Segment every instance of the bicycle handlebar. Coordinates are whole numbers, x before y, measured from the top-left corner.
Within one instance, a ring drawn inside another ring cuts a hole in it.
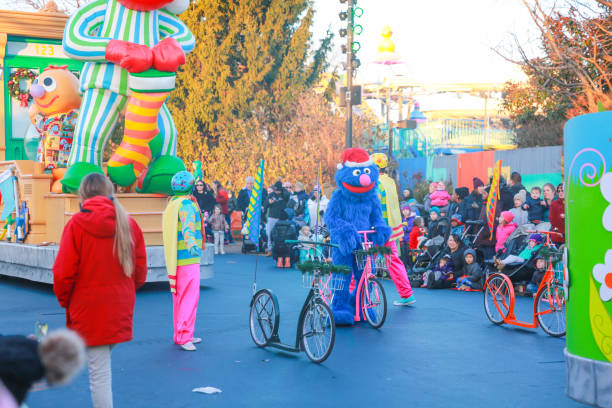
[[[556,231],[525,231],[528,233],[544,234],[546,235],[555,234],[563,236],[563,234]]]
[[[290,244],[308,244],[326,246],[335,248],[339,248],[339,246],[335,244],[329,243],[310,241],[290,240],[285,240],[285,243]]]

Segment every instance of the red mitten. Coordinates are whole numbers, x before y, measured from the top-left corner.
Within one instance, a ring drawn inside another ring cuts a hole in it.
[[[185,64],[185,55],[179,43],[173,38],[166,38],[153,47],[153,67],[159,71],[170,72],[176,72],[179,66]]]
[[[106,60],[113,63],[118,64],[129,72],[136,73],[146,71],[152,66],[153,54],[150,48],[144,45],[136,44],[120,40],[110,40],[106,48],[105,55]]]

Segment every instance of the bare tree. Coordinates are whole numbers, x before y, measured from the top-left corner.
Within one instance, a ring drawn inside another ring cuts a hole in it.
[[[577,0],[569,1],[569,10],[563,13],[554,7],[548,10],[542,5],[542,0],[522,0],[531,17],[541,34],[542,46],[546,58],[528,58],[521,44],[516,41],[522,59],[521,64],[534,74],[544,79],[543,85],[553,83],[559,91],[570,96],[574,104],[574,108],[568,115],[573,116],[577,114],[597,111],[599,102],[606,107],[612,107],[612,1],[604,0],[593,0],[589,3]],[[599,10],[590,5],[600,6]]]
[[[21,8],[37,10],[42,10],[52,12],[61,12],[67,14],[71,14],[75,10],[86,4],[92,0],[17,0],[16,3]]]

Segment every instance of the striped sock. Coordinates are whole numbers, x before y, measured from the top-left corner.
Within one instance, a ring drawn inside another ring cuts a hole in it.
[[[157,120],[159,112],[169,92],[147,93],[132,92],[127,105],[127,109],[125,117],[125,132],[121,143],[108,162],[108,167],[118,167],[133,164],[134,172],[137,179],[147,167],[151,159],[151,151],[149,147],[149,143],[158,133]]]

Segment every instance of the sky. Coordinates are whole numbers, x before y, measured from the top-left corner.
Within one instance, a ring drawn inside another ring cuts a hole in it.
[[[391,68],[393,74],[402,74],[415,81],[429,83],[503,82],[511,79],[520,80],[523,76],[517,66],[496,55],[491,48],[500,46],[510,56],[517,51],[512,45],[512,33],[516,34],[523,44],[527,45],[532,53],[537,53],[538,32],[521,0],[358,0],[358,6],[364,10],[364,15],[355,21],[364,27],[362,35],[356,37],[362,46],[358,56],[362,63],[359,74],[366,82],[375,81],[389,72],[384,72],[385,67],[374,64],[383,26],[390,25],[397,52],[405,63]],[[314,0],[315,16],[313,31],[315,41],[323,36],[329,26],[336,33],[347,23],[339,20],[338,12],[347,9],[347,3],[341,4],[339,0]],[[340,50],[340,36],[336,35],[333,61],[339,64],[345,57]]]
[[[504,82],[510,79],[523,79],[522,74],[515,64],[510,63],[494,53],[491,48],[500,46],[506,55],[516,58],[516,48],[512,46],[512,33],[516,34],[523,44],[532,45],[532,54],[537,53],[537,32],[522,1],[514,0],[357,0],[358,6],[364,10],[363,16],[355,21],[363,26],[363,34],[355,38],[361,43],[361,49],[357,54],[363,64],[358,72],[359,78],[366,82],[377,82],[386,76],[400,74],[418,82],[433,83]],[[347,23],[340,21],[338,13],[347,8],[347,3],[341,4],[339,0],[313,0],[315,11],[314,25],[312,30],[315,43],[323,37],[329,27],[336,34],[332,60],[336,66],[346,59],[340,50],[340,38],[337,31]],[[389,25],[392,30],[397,52],[405,63],[391,68],[373,64],[384,25]],[[23,4],[23,0],[0,0],[0,8],[14,9],[16,4]]]

